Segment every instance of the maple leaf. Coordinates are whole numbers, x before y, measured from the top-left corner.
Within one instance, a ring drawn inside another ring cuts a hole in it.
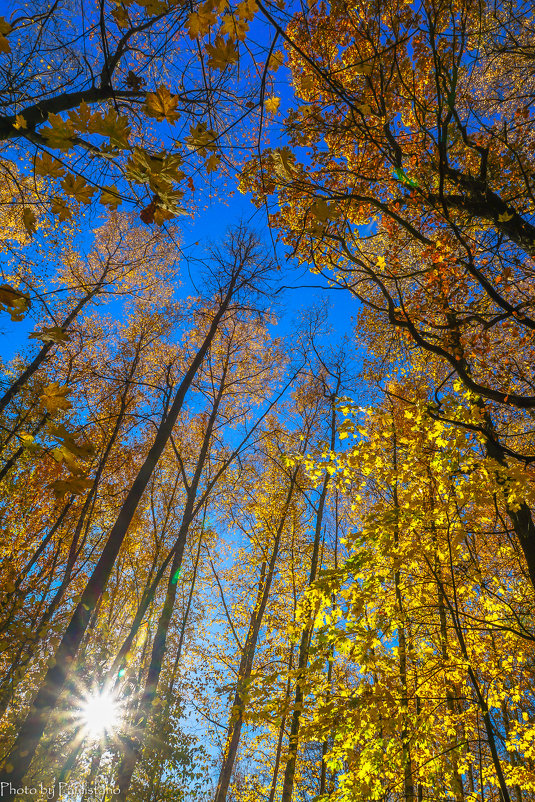
[[[38,339],[44,342],[48,342],[61,343],[69,341],[71,335],[58,326],[53,326],[51,327],[46,327],[29,335],[29,339]]]
[[[79,495],[91,487],[93,483],[91,479],[89,479],[78,477],[73,477],[63,480],[56,480],[47,486],[53,490],[55,496],[59,499],[63,498],[67,494]]]
[[[129,148],[128,138],[131,132],[128,121],[125,117],[118,115],[114,108],[110,108],[104,117],[99,114],[92,117],[91,122],[90,131],[109,137],[110,143],[121,149]]]
[[[93,446],[89,444],[83,444],[77,443],[74,433],[68,430],[63,423],[56,423],[50,420],[48,424],[48,429],[51,434],[62,441],[59,453],[64,454],[66,450],[72,455],[85,460],[94,452]]]
[[[28,207],[25,207],[22,214],[23,224],[28,234],[31,236],[36,232],[36,226],[37,218],[34,210]]]
[[[210,129],[208,129],[206,124],[201,122],[194,126],[190,126],[190,135],[185,139],[186,143],[190,149],[195,149],[203,158],[206,154],[207,150],[215,150],[216,146],[214,142],[217,137],[216,133]]]
[[[205,8],[192,13],[188,19],[187,26],[190,38],[194,39],[206,35],[209,31],[210,27],[217,21],[217,15],[212,11]]]
[[[112,10],[112,15],[115,21],[119,27],[124,28],[130,28],[130,20],[127,9],[121,4],[117,4]]]
[[[27,128],[27,122],[24,116],[20,114],[17,114],[15,118],[15,122],[13,123],[13,127],[18,130],[28,129]]]
[[[210,156],[205,162],[205,167],[208,173],[216,171],[219,167],[220,159],[218,155],[214,153],[210,155]]]
[[[4,17],[0,17],[0,53],[9,53],[11,50],[10,44],[6,37],[7,34],[12,30],[12,26],[6,21]]]
[[[59,196],[56,196],[52,198],[50,207],[53,214],[58,217],[59,221],[64,221],[68,220],[72,218],[72,211],[65,199]]]
[[[63,151],[69,151],[74,145],[73,141],[75,134],[73,124],[71,120],[65,120],[59,115],[51,113],[48,116],[48,121],[52,125],[49,127],[46,126],[40,129],[40,133],[46,140],[48,145],[53,148],[57,148]]]
[[[28,295],[6,284],[0,285],[0,310],[9,312],[12,321],[21,321],[30,307],[30,300]]]
[[[280,97],[272,96],[267,98],[264,102],[264,106],[267,112],[271,114],[275,114],[278,110],[280,103]]]
[[[41,404],[48,412],[52,414],[60,410],[67,410],[72,408],[72,404],[66,397],[70,392],[70,388],[66,385],[61,386],[56,381],[46,386],[43,390],[43,392],[39,399]]]
[[[145,104],[143,108],[148,117],[152,117],[159,121],[165,120],[171,123],[175,122],[179,119],[180,115],[177,109],[179,100],[178,96],[174,95],[162,84],[154,93],[147,93]]]
[[[269,67],[273,72],[277,71],[280,67],[284,65],[284,53],[279,50],[272,52],[269,61]]]
[[[287,146],[282,148],[274,149],[271,154],[273,161],[276,175],[284,180],[290,180],[293,176],[294,168],[290,160],[291,152]]]
[[[325,199],[319,197],[312,206],[311,209],[312,214],[321,222],[324,222],[329,219],[330,215],[330,209],[328,204]]]
[[[34,167],[36,174],[51,177],[62,177],[66,172],[59,162],[53,156],[45,151],[41,157],[36,157],[34,161]]]
[[[140,213],[140,218],[145,224],[149,225],[154,223],[154,215],[156,207],[155,201],[153,200]]]
[[[230,39],[224,40],[223,36],[217,36],[213,44],[206,44],[206,50],[209,55],[208,63],[211,68],[222,71],[238,61],[239,57],[239,52],[235,46],[234,42]]]
[[[498,222],[507,222],[513,219],[514,218],[514,214],[509,213],[506,211],[498,216]]]
[[[95,188],[88,185],[82,176],[75,176],[71,174],[68,174],[61,183],[61,185],[67,195],[73,196],[75,200],[81,203],[86,204],[90,203],[91,198],[96,191]]]
[[[100,203],[109,207],[113,209],[117,209],[120,204],[121,206],[122,200],[119,191],[115,185],[111,185],[109,186],[104,186],[104,187],[99,200]]]
[[[232,15],[228,14],[223,17],[221,26],[220,33],[228,35],[230,38],[244,41],[250,25],[245,20],[235,19]]]
[[[84,468],[78,461],[75,456],[65,444],[62,445],[53,449],[51,453],[55,461],[61,464],[65,464],[71,473],[77,476],[81,476],[84,472]]]
[[[160,226],[167,220],[172,219],[175,215],[173,212],[165,208],[156,205],[153,214],[153,219],[156,224]]]
[[[241,19],[251,21],[257,13],[258,9],[257,5],[255,0],[243,0],[236,6],[236,11],[238,15]]]
[[[127,77],[126,84],[128,87],[134,91],[140,91],[144,83],[144,79],[140,76],[136,75],[132,70],[129,70]]]
[[[80,132],[85,132],[89,130],[89,126],[94,115],[92,115],[89,105],[84,100],[77,109],[69,111],[68,114],[69,119],[72,123],[75,129]]]
[[[28,450],[35,453],[41,451],[41,446],[36,442],[33,434],[24,431],[20,431],[18,435],[19,438],[23,447]]]

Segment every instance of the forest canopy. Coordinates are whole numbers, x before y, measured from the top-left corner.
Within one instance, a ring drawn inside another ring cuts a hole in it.
[[[0,16],[0,449],[0,798],[111,802],[528,802],[535,799],[535,10],[522,0],[308,0],[304,3],[260,0],[14,0]]]

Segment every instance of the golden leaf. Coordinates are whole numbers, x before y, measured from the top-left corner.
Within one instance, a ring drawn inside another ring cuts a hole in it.
[[[514,215],[515,214],[511,214],[506,211],[498,216],[498,222],[507,222],[513,219]]]
[[[22,214],[23,224],[27,232],[31,237],[36,230],[36,224],[37,218],[35,213],[30,207],[25,207]]]
[[[13,127],[18,130],[27,129],[27,122],[24,116],[20,114],[17,114],[15,118],[15,122],[13,123]]]
[[[217,20],[216,14],[211,11],[203,9],[191,14],[188,20],[187,25],[190,38],[194,39],[206,35],[211,27]]]
[[[36,174],[44,176],[54,177],[60,177],[65,174],[65,170],[61,165],[52,155],[45,151],[41,157],[36,157],[34,163],[34,167]]]
[[[6,284],[0,286],[0,310],[9,312],[12,321],[18,321],[22,320],[30,305],[30,301],[28,295]]]
[[[205,163],[205,167],[208,173],[213,172],[217,170],[219,166],[220,160],[219,156],[213,152]]]
[[[267,112],[271,114],[275,114],[278,110],[280,103],[280,98],[275,96],[271,96],[264,101],[264,106]]]
[[[128,138],[131,132],[127,119],[117,114],[116,110],[111,107],[103,118],[100,113],[92,116],[89,127],[89,131],[100,134],[109,138],[111,144],[122,149],[129,147]]]
[[[179,119],[180,115],[177,109],[179,100],[177,96],[172,94],[165,86],[161,85],[155,93],[147,93],[144,109],[147,116],[155,118],[158,121],[166,120],[171,123],[175,122]]]
[[[70,334],[63,331],[62,327],[56,326],[46,327],[39,331],[33,333],[29,335],[29,339],[38,339],[44,342],[51,342],[60,343],[68,341],[70,338]]]
[[[69,120],[65,120],[59,115],[50,113],[48,117],[51,127],[44,127],[40,129],[40,134],[47,140],[47,144],[51,147],[66,151],[72,148],[74,144],[73,139],[75,135],[73,123]]]
[[[73,196],[78,202],[86,204],[90,203],[91,198],[95,192],[95,188],[87,184],[82,176],[75,176],[69,173],[63,180],[61,185],[67,195]]]
[[[65,385],[61,386],[57,382],[53,382],[45,387],[40,398],[41,405],[51,414],[59,410],[67,410],[73,407],[72,405],[66,397],[70,392],[69,387]]]
[[[209,56],[208,62],[210,67],[222,71],[227,67],[237,62],[239,58],[239,53],[235,46],[234,42],[230,39],[224,40],[223,36],[217,36],[213,45],[207,43],[206,50]]]
[[[113,209],[117,209],[117,207],[123,203],[118,190],[115,185],[112,185],[104,187],[99,200],[100,203],[109,207]]]
[[[68,204],[62,197],[57,196],[52,198],[50,207],[53,214],[61,221],[69,220],[72,216],[72,211]]]
[[[88,131],[92,116],[91,110],[88,104],[84,100],[77,109],[68,112],[68,117],[77,131],[84,132]]]

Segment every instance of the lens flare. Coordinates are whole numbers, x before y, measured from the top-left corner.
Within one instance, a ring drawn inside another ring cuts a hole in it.
[[[104,689],[95,691],[87,695],[82,703],[80,719],[86,734],[91,740],[98,740],[113,733],[118,727],[120,722],[120,711],[118,703],[113,693],[109,690]]]

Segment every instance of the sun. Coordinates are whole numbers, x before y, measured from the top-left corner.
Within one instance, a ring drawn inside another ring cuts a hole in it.
[[[87,736],[93,740],[98,740],[113,733],[119,725],[121,716],[119,706],[116,698],[111,690],[102,689],[94,691],[88,694],[84,699],[80,713],[80,720]]]

